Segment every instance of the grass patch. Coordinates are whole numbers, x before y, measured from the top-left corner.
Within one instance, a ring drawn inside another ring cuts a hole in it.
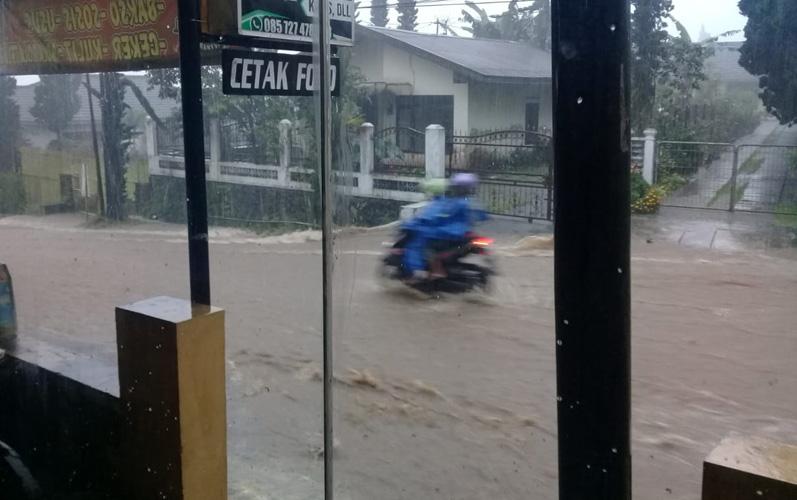
[[[753,174],[760,169],[764,162],[764,158],[760,157],[756,154],[753,154],[743,163],[739,169],[739,174]]]
[[[707,206],[713,208],[718,201],[722,198],[730,195],[731,189],[731,180],[729,180],[716,192],[709,202]],[[745,182],[742,184],[737,184],[734,199],[737,204],[742,198],[750,182]]]
[[[780,204],[775,210],[775,222],[780,226],[792,229],[797,230],[797,203],[792,203],[788,204]]]

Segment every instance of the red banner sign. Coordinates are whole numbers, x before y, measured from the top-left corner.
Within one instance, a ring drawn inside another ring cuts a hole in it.
[[[9,74],[114,71],[141,69],[175,64],[178,56],[177,11],[176,0],[85,0],[72,2],[61,0],[5,0],[0,7],[0,73]]]

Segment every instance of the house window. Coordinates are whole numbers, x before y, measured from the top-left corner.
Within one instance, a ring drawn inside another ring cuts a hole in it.
[[[539,121],[539,111],[540,107],[539,102],[527,102],[525,108],[525,130],[534,131],[538,131]]]
[[[453,123],[454,97],[450,95],[429,95],[421,96],[416,95],[412,96],[397,96],[397,127],[410,128],[423,132],[429,124],[441,124],[445,129],[447,138],[452,135]],[[424,137],[416,134],[397,133],[397,144],[402,151],[419,153],[424,151]]]

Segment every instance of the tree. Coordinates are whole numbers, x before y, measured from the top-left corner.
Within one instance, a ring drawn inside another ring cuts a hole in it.
[[[160,127],[164,125],[142,92],[133,81],[119,73],[102,73],[99,77],[100,90],[92,88],[88,89],[99,99],[102,122],[102,128],[106,210],[106,216],[113,220],[126,220],[126,202],[127,198],[125,176],[125,170],[128,158],[129,149],[133,142],[135,130],[125,122],[125,113],[129,107],[125,101],[126,89],[131,90],[146,112]]]
[[[16,79],[10,76],[0,76],[0,121],[0,173],[15,172],[19,172],[21,165],[21,159],[19,151],[19,146],[21,141],[20,128],[19,106],[14,99],[14,95],[16,88]]]
[[[550,0],[534,0],[529,6],[519,6],[519,0],[510,0],[506,12],[496,15],[490,15],[474,1],[466,0],[466,4],[469,10],[462,10],[462,20],[471,25],[463,28],[477,38],[486,38],[519,41],[523,41],[542,49],[550,50],[551,44],[551,9]]]
[[[746,39],[741,49],[740,64],[752,74],[760,77],[761,98],[767,110],[785,124],[793,124],[797,122],[797,5],[794,0],[740,0],[739,7],[742,13],[749,18],[744,30]]]
[[[383,27],[387,26],[388,20],[388,15],[387,0],[372,0],[371,5],[371,24],[378,27]]]
[[[672,0],[634,0],[632,3],[634,7],[631,18],[631,43],[632,53],[631,76],[631,101],[632,125],[637,128],[644,128],[653,125],[657,80],[662,74],[662,65],[669,55],[668,50],[669,35],[667,31],[667,21],[673,8]]]
[[[35,86],[34,104],[30,110],[31,115],[41,124],[56,135],[56,149],[63,148],[63,133],[79,109],[81,104],[78,92],[81,82],[81,75],[70,75],[40,75],[40,82]]]
[[[415,0],[399,0],[397,6],[399,28],[410,31],[415,31],[417,24],[417,17],[418,11]]]

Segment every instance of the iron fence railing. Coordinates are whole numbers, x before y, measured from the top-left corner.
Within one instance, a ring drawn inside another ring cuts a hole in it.
[[[424,132],[406,127],[390,127],[375,133],[373,138],[374,150],[374,172],[396,173],[402,175],[421,176],[425,175],[425,156],[424,152],[425,136]]]
[[[739,145],[722,143],[666,141],[658,141],[656,151],[656,183],[669,187],[670,193],[662,205],[678,207],[792,214],[797,212],[797,146],[788,146],[761,144]]]

